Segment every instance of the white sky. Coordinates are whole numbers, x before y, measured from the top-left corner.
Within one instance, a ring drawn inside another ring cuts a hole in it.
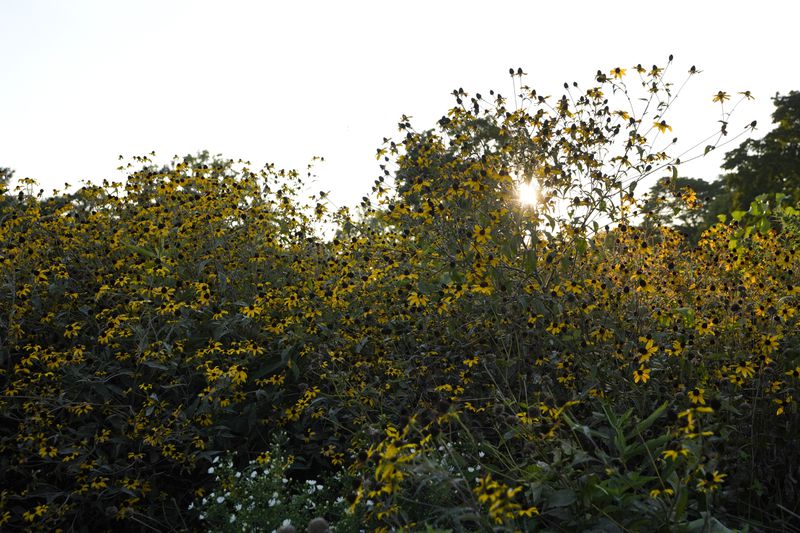
[[[681,141],[698,140],[718,127],[719,110],[710,97],[719,90],[731,92],[751,90],[758,100],[738,109],[736,124],[759,120],[758,137],[769,129],[772,95],[800,89],[797,30],[800,9],[788,1],[714,2],[673,0],[669,2],[491,1],[315,2],[157,1],[0,0],[0,165],[16,169],[16,177],[35,177],[46,191],[85,179],[119,180],[117,155],[143,155],[155,149],[158,161],[204,149],[232,158],[303,170],[313,155],[325,156],[312,191],[329,190],[336,205],[357,203],[380,173],[374,154],[383,137],[399,137],[396,126],[402,114],[412,115],[415,128],[428,129],[455,103],[449,92],[458,87],[486,94],[491,87],[509,97],[513,94],[507,68],[522,67],[528,74],[527,83],[545,94],[561,95],[563,81],[578,81],[584,89],[590,87],[596,70],[666,63],[669,53],[675,54],[674,83],[680,83],[693,63],[704,72],[691,80],[668,118]],[[717,176],[723,151],[685,168],[682,175],[709,178]]]

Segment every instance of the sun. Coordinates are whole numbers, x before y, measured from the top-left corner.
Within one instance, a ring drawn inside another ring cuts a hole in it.
[[[520,182],[517,185],[517,193],[519,201],[524,205],[531,206],[538,204],[540,201],[540,190],[536,180],[531,179],[528,183]]]

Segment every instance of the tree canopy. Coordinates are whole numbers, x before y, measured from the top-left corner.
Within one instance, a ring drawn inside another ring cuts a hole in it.
[[[776,127],[765,135],[762,139],[748,139],[737,148],[726,154],[723,168],[729,171],[723,178],[727,188],[731,192],[729,209],[747,209],[752,201],[761,194],[770,193],[783,193],[789,195],[795,201],[800,199],[800,92],[792,91],[787,95],[774,97],[775,110],[772,115]]]

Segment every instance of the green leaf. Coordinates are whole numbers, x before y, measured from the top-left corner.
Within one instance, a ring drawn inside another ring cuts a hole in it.
[[[587,244],[586,240],[582,237],[577,237],[576,240],[576,247],[579,255],[584,255],[585,253],[587,248]]]
[[[677,521],[681,520],[685,515],[687,509],[688,501],[688,490],[685,488],[680,488],[679,492],[676,506],[674,516]]]
[[[671,440],[671,436],[668,433],[647,441],[631,446],[621,458],[626,461],[647,451],[651,454],[656,450],[662,447]]]
[[[126,248],[139,254],[152,258],[156,258],[157,256],[156,252],[148,249],[141,246],[135,245],[127,245]]]
[[[552,507],[565,507],[574,503],[577,499],[575,493],[571,489],[568,488],[555,491],[548,496],[547,499],[548,505]]]
[[[731,217],[733,220],[738,222],[742,220],[742,219],[746,213],[745,211],[738,210],[731,212]]]
[[[626,435],[626,440],[633,440],[652,426],[658,418],[660,418],[668,406],[668,402],[665,401],[646,418],[638,423],[630,434]]]

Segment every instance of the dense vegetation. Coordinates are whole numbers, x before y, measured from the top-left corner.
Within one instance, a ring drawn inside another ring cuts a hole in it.
[[[556,102],[523,85],[512,106],[497,93],[485,98],[454,90],[457,105],[432,130],[416,131],[405,118],[400,125],[404,137],[378,150],[383,172],[357,214],[329,210],[323,192],[304,202],[301,175],[202,155],[158,165],[146,157],[134,158],[125,183],[104,183],[48,198],[37,197],[30,182],[0,203],[0,467],[0,524],[7,529],[276,530],[287,517],[297,522],[320,514],[336,527],[474,530],[714,530],[749,526],[764,530],[796,528],[800,514],[797,388],[800,384],[798,214],[783,197],[762,198],[710,228],[694,244],[664,221],[640,217],[633,187],[647,175],[678,177],[677,161],[658,147],[671,128],[662,117],[674,98],[661,67],[598,71],[595,85],[585,91],[574,85]],[[519,204],[519,182],[537,184],[538,204]],[[632,80],[642,80],[644,109],[631,104]],[[691,209],[699,200],[688,188],[678,196]]]

